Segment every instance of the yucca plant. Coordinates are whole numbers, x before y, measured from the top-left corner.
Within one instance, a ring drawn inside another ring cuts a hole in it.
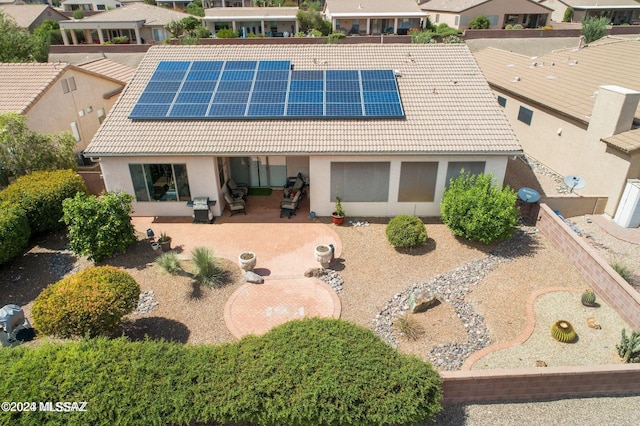
[[[195,271],[193,275],[196,280],[200,283],[207,286],[217,286],[221,285],[225,282],[226,276],[224,269],[220,266],[218,261],[211,250],[205,247],[198,247],[193,249],[191,256]]]
[[[627,336],[626,329],[622,329],[621,336],[621,343],[615,346],[619,355],[625,363],[636,363],[640,362],[640,331],[632,331],[630,336]]]
[[[611,265],[614,270],[626,281],[628,282],[632,276],[632,272],[629,267],[616,261],[614,261]]]
[[[413,316],[409,315],[399,315],[395,320],[394,324],[396,331],[407,337],[410,340],[414,341],[420,338],[424,334],[424,330],[420,323]]]
[[[156,262],[162,270],[170,274],[174,275],[182,269],[180,261],[176,253],[174,252],[168,252],[164,253],[156,259]]]

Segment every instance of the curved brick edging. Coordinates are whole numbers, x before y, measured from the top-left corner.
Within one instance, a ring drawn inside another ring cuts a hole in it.
[[[505,349],[525,343],[530,337],[535,329],[536,322],[534,306],[537,298],[545,294],[559,291],[582,292],[585,290],[575,288],[563,287],[549,287],[532,292],[526,302],[526,324],[524,330],[515,338],[509,341],[496,343],[476,352],[469,357],[462,366],[460,370],[470,370],[474,364],[482,358],[490,353]]]

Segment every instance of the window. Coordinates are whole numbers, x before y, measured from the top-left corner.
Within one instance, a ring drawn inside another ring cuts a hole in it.
[[[497,97],[499,105],[503,107],[507,107],[506,106],[507,99],[501,96],[499,96]]]
[[[533,111],[529,109],[522,106],[520,106],[518,116],[518,120],[528,125],[531,125]]]
[[[454,22],[454,26],[458,26],[459,25],[460,17],[458,14],[457,16],[455,16]]]
[[[398,197],[398,202],[433,202],[435,197],[435,192],[438,166],[438,162],[401,162],[401,168]]]
[[[439,23],[439,20],[440,16],[441,15],[437,14],[435,16],[435,21],[433,22],[438,23]]]
[[[73,122],[69,125],[71,126],[71,131],[76,141],[76,142],[80,142],[81,139],[78,127],[77,122]]]
[[[106,10],[106,6],[102,4],[98,4],[96,5],[97,9],[98,10],[102,10],[102,11]]]
[[[97,110],[97,115],[100,125],[104,121],[105,117],[105,112],[104,108],[101,108]]]
[[[498,19],[499,19],[498,15],[488,15],[487,17],[489,21],[491,27],[492,26],[496,26],[498,23]]]
[[[331,162],[331,202],[335,201],[336,195],[340,195],[344,201],[351,202],[388,202],[390,166],[390,162]]]
[[[130,164],[129,167],[135,194],[137,201],[189,201],[191,197],[186,166],[185,164]]]
[[[72,77],[65,79],[61,80],[61,84],[63,89],[63,93],[69,93],[70,91],[74,91],[77,89],[74,77]]]
[[[474,161],[458,162],[453,161],[448,163],[447,175],[446,180],[446,187],[448,187],[451,179],[459,176],[462,170],[466,173],[468,172],[472,174],[480,174],[484,173],[485,165],[485,161],[479,162]]]

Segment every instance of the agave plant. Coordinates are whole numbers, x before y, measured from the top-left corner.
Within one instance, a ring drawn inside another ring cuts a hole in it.
[[[194,278],[200,283],[207,286],[217,286],[223,284],[226,278],[225,270],[220,266],[218,261],[211,250],[205,247],[198,247],[193,249],[192,254],[192,261],[195,269]]]

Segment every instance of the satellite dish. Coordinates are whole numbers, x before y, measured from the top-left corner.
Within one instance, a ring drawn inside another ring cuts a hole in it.
[[[586,181],[582,178],[578,176],[574,175],[569,175],[564,178],[564,183],[570,188],[570,192],[573,192],[574,189],[581,189],[585,187],[586,185]]]

